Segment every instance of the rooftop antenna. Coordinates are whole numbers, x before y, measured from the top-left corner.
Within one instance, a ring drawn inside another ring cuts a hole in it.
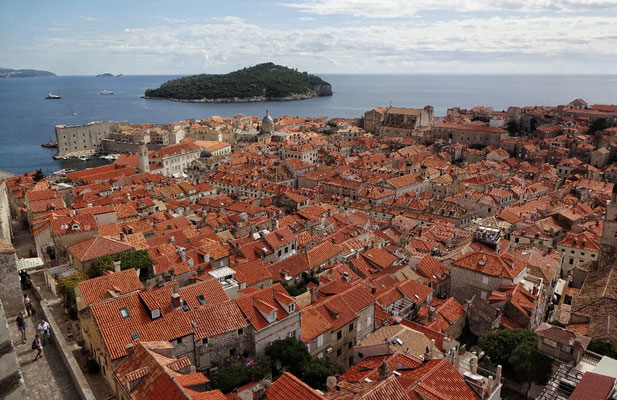
[[[390,99],[390,103],[389,108],[392,108],[392,102]]]

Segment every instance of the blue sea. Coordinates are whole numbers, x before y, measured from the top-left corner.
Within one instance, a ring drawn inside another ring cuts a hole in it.
[[[17,174],[41,168],[46,174],[66,167],[79,169],[100,164],[100,159],[86,162],[74,160],[56,161],[51,158],[56,149],[45,149],[39,145],[52,137],[55,141],[54,126],[58,124],[73,125],[94,121],[126,120],[132,123],[167,123],[190,118],[202,119],[215,115],[226,116],[241,114],[262,116],[268,108],[273,116],[332,117],[360,117],[365,111],[378,106],[423,107],[429,104],[435,107],[435,115],[445,115],[447,109],[454,106],[471,107],[478,105],[491,106],[498,110],[513,106],[565,104],[576,98],[584,98],[588,103],[617,104],[617,75],[471,75],[449,74],[319,74],[333,86],[334,96],[289,102],[243,103],[223,104],[201,104],[179,103],[162,100],[147,100],[140,97],[147,90],[177,76],[130,76],[107,78],[99,78],[92,76],[67,76],[36,78],[0,78],[0,169]],[[61,100],[44,100],[48,93],[60,95]],[[114,95],[100,95],[101,90],[112,90]]]

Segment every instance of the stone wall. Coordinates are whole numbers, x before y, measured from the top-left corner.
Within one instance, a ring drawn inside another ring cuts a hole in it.
[[[251,335],[248,326],[239,330],[235,330],[221,334],[211,338],[205,343],[201,340],[196,341],[195,344],[197,363],[196,365],[198,369],[202,370],[214,367],[221,368],[234,364],[240,361],[242,357],[251,355],[252,351]]]
[[[4,310],[0,302],[0,394],[0,398],[7,400],[28,400],[29,396],[21,373],[21,369],[17,359],[14,346],[11,341],[11,335]]]
[[[19,311],[24,311],[23,300],[20,282],[17,270],[17,257],[14,247],[4,239],[0,239],[0,289],[0,298],[4,307],[5,312],[10,316],[16,316]]]
[[[12,241],[12,234],[11,219],[10,208],[7,190],[5,180],[0,185],[0,238],[7,240],[10,244]]]

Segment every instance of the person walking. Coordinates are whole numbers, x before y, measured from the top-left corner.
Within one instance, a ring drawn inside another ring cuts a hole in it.
[[[39,333],[39,337],[42,342],[43,346],[46,346],[48,341],[50,337],[50,324],[46,321],[43,319],[40,320],[42,321],[38,324],[37,329]]]
[[[27,313],[27,316],[30,316],[36,314],[36,310],[35,310],[31,300],[28,294],[26,293],[24,293],[24,305],[26,309]]]
[[[20,331],[21,335],[22,344],[26,344],[26,323],[23,314],[24,313],[20,311],[16,319],[17,326],[19,331]]]
[[[37,333],[34,340],[32,344],[32,349],[38,351],[33,361],[37,361],[38,359],[43,357],[43,350],[44,346],[41,341],[40,335]]]

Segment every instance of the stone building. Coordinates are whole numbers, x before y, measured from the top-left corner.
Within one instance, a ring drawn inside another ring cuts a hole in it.
[[[493,255],[480,252],[471,252],[453,261],[451,265],[451,293],[458,301],[462,303],[474,296],[478,296],[483,300],[487,300],[492,292],[502,286],[517,284],[522,281],[526,273],[527,268],[526,263],[518,259],[512,257],[501,255]]]
[[[235,299],[238,306],[249,323],[250,334],[252,339],[251,348],[251,354],[263,355],[266,347],[272,342],[278,339],[283,339],[287,337],[294,337],[299,340],[301,336],[301,311],[296,308],[295,300],[287,294],[282,285],[278,283]]]
[[[434,110],[432,106],[427,106],[422,109],[391,107],[386,108],[383,113],[378,109],[373,110],[366,113],[364,125],[365,130],[375,133],[382,137],[393,136],[405,137],[410,136],[422,127],[428,127],[432,125],[433,121],[433,114]],[[378,124],[377,122],[380,115],[384,116]]]
[[[220,368],[235,364],[252,355],[252,344],[251,331],[247,322],[236,303],[232,299],[222,303],[209,304],[193,309],[186,314],[195,328],[196,367],[200,370],[205,370],[209,374]]]
[[[482,125],[472,125],[445,123],[441,123],[433,126],[431,132],[432,140],[443,140],[449,143],[454,143],[465,142],[471,145],[489,146],[490,145],[499,147],[502,140],[508,139],[508,132],[500,128],[494,128]]]
[[[55,128],[56,140],[58,144],[58,150],[56,157],[60,158],[71,157],[75,157],[81,155],[90,155],[99,152],[102,140],[106,139],[112,130],[122,124],[128,124],[128,122],[91,122],[84,125],[73,126],[57,125]]]

